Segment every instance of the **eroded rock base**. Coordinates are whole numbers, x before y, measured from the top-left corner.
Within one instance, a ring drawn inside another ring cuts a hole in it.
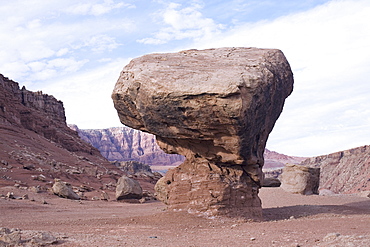
[[[261,200],[258,196],[259,185],[250,178],[248,174],[243,170],[243,166],[236,165],[230,166],[225,166],[213,164],[204,159],[196,159],[192,160],[186,160],[183,164],[167,172],[165,176],[159,180],[156,186],[157,197],[168,205],[171,210],[185,210],[190,213],[209,217],[214,216],[224,216],[258,220],[262,218]]]

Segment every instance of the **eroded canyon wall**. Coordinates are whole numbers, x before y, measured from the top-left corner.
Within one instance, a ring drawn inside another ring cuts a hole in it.
[[[52,96],[38,92],[29,91],[25,87],[19,88],[19,83],[0,75],[0,166],[1,170],[0,185],[22,184],[24,187],[31,186],[48,189],[56,178],[64,180],[74,185],[93,187],[97,189],[109,183],[115,184],[117,178],[122,172],[102,156],[98,150],[81,139],[78,134],[67,126],[63,103]]]
[[[85,141],[89,143],[99,150],[104,157],[111,161],[138,161],[149,165],[176,166],[180,164],[184,161],[184,157],[180,155],[165,153],[158,145],[154,135],[127,127],[116,127],[104,129],[80,129],[75,125],[69,125],[70,127],[78,132],[80,137]]]
[[[319,190],[326,189],[336,193],[356,193],[362,191],[370,191],[370,146],[363,146],[360,147],[334,153],[306,159],[300,165],[311,167],[316,167],[320,168],[320,183]]]

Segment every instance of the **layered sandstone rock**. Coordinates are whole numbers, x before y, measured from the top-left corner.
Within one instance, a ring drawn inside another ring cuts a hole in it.
[[[186,161],[178,167],[168,172],[165,177],[166,191],[166,201],[172,209],[185,209],[191,212],[212,215],[222,214],[252,218],[259,218],[261,214],[261,204],[258,194],[262,177],[263,155],[267,138],[282,110],[285,99],[293,90],[293,76],[289,65],[281,51],[270,49],[244,48],[221,48],[204,50],[191,50],[170,54],[151,54],[132,60],[122,71],[112,95],[115,107],[122,123],[130,127],[151,133],[156,135],[159,146],[168,153],[176,153],[186,156]]]
[[[302,165],[312,167],[317,167],[321,169],[319,190],[329,190],[335,193],[357,193],[363,191],[370,191],[370,146],[364,146],[352,149],[307,159],[300,164]]]

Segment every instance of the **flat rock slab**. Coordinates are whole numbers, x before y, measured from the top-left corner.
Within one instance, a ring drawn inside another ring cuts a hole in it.
[[[286,98],[293,90],[293,76],[289,64],[281,51],[274,49],[240,48],[221,48],[204,50],[191,50],[174,53],[146,55],[133,60],[123,69],[112,94],[115,107],[122,123],[133,128],[155,134],[160,147],[168,153],[177,153],[185,156],[186,160],[167,180],[168,187],[167,204],[174,206],[184,207],[192,211],[207,211],[212,204],[212,214],[217,214],[220,208],[228,208],[224,211],[229,215],[231,204],[247,207],[252,204],[254,208],[261,208],[257,194],[262,176],[263,154],[268,136],[281,112]],[[221,191],[220,193],[211,193],[206,190]],[[235,197],[241,202],[235,204]]]

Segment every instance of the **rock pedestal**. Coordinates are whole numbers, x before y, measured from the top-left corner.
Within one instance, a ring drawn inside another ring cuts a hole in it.
[[[268,136],[281,112],[286,97],[293,91],[293,76],[289,65],[281,51],[272,49],[242,48],[221,48],[204,50],[191,50],[168,54],[151,54],[133,60],[123,69],[112,94],[115,107],[122,123],[130,127],[155,134],[159,145],[165,152],[180,154],[186,156],[186,161],[174,170],[169,171],[158,186],[157,194],[173,209],[208,215],[224,215],[257,218],[261,217],[261,204],[258,194],[262,178],[263,154]]]

